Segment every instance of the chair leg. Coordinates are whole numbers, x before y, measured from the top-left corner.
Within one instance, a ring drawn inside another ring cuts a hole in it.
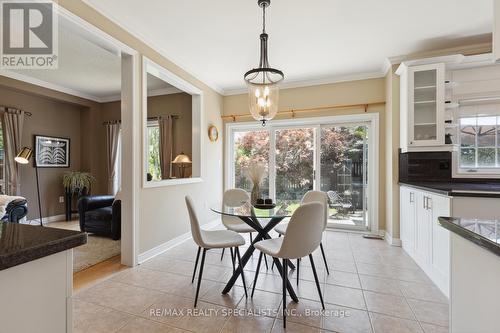
[[[253,243],[253,239],[251,231],[249,234],[250,238],[250,243],[252,244]],[[252,252],[252,256],[253,258],[253,254]]]
[[[282,280],[283,282],[282,286],[283,298],[283,307],[282,305],[283,313],[283,328],[286,328],[286,303],[287,283],[288,265],[288,261],[287,259],[283,259],[283,264],[282,262],[283,268],[283,276]]]
[[[300,258],[298,258],[297,261],[297,272],[296,281],[298,287],[299,284],[299,278],[300,262]]]
[[[223,259],[225,248],[222,249],[221,260],[220,258],[221,262]]]
[[[315,266],[312,254],[309,254],[309,257],[313,272],[317,288],[321,302],[323,310],[325,310],[325,308],[322,293],[321,291],[319,282]]]
[[[246,284],[244,274],[243,266],[240,254],[239,249],[238,247],[235,247],[235,251],[238,258],[239,268],[241,271],[241,276],[245,293],[246,298],[248,298]]]
[[[204,248],[203,251],[202,257],[199,274],[197,287],[195,299],[194,306],[196,309],[199,293],[202,277],[204,265],[205,257],[207,249]]]
[[[272,261],[271,270],[272,270],[274,266],[274,260]],[[281,237],[281,234],[278,234],[278,238]]]
[[[196,272],[199,259],[201,248],[202,247],[198,247],[197,256],[196,255],[196,260],[193,273],[192,280],[192,284],[194,281],[194,280]]]
[[[260,252],[257,268],[257,270],[256,270],[253,284],[252,289],[251,297],[253,298],[254,293],[256,284],[260,269],[260,267],[263,255],[266,256],[262,253],[264,252]]]
[[[235,272],[235,255],[232,248],[230,248],[231,256],[232,259],[233,273]]]
[[[320,247],[322,255],[326,269],[327,273],[328,276],[329,274],[329,270],[326,258],[324,251],[324,249],[322,243],[320,243]]]
[[[266,270],[268,270],[269,269],[266,255],[264,255],[265,264],[266,266]]]

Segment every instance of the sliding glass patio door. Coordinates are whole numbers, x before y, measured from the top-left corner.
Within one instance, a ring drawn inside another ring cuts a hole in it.
[[[373,173],[369,172],[368,158],[370,142],[371,122],[345,122],[341,123],[320,123],[301,126],[275,124],[264,127],[250,127],[236,128],[228,132],[230,136],[228,156],[231,161],[228,168],[229,174],[228,183],[229,187],[243,188],[251,192],[252,185],[247,176],[247,167],[253,163],[262,163],[268,168],[261,188],[263,197],[268,197],[286,205],[291,212],[298,207],[303,196],[309,190],[320,190],[326,192],[329,198],[329,226],[333,227],[360,230],[370,230],[370,191],[368,175]]]
[[[344,125],[325,125],[321,127],[319,154],[320,154],[319,183],[320,190],[328,194],[330,207],[329,218],[329,224],[336,227],[364,230],[369,229],[368,212],[368,178],[368,140],[369,124],[348,124]]]

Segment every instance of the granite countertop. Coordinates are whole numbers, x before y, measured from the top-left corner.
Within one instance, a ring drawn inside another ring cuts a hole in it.
[[[500,256],[500,220],[476,219],[465,218],[443,217],[439,217],[438,219],[441,226],[484,248],[497,255]]]
[[[0,222],[0,270],[2,270],[31,261],[73,248],[87,243],[87,237],[86,233],[75,231],[45,227],[6,222]]]
[[[454,182],[421,182],[403,181],[399,181],[399,184],[408,186],[444,195],[451,196],[481,197],[487,197],[500,198],[500,183],[494,183]]]

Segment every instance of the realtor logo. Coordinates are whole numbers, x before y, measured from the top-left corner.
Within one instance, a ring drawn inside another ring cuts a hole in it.
[[[0,6],[1,12],[0,16],[2,20],[1,27],[1,61],[0,68],[5,69],[56,69],[58,61],[57,52],[58,41],[57,36],[57,19],[56,4],[50,1],[2,1]]]

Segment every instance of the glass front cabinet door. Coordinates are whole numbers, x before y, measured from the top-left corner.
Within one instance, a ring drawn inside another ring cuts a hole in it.
[[[445,144],[445,128],[444,124],[445,94],[445,65],[441,63],[415,66],[411,66],[403,68],[401,78],[401,123],[402,131],[401,135],[405,137],[401,140],[403,151],[413,147],[422,147],[441,146]]]

